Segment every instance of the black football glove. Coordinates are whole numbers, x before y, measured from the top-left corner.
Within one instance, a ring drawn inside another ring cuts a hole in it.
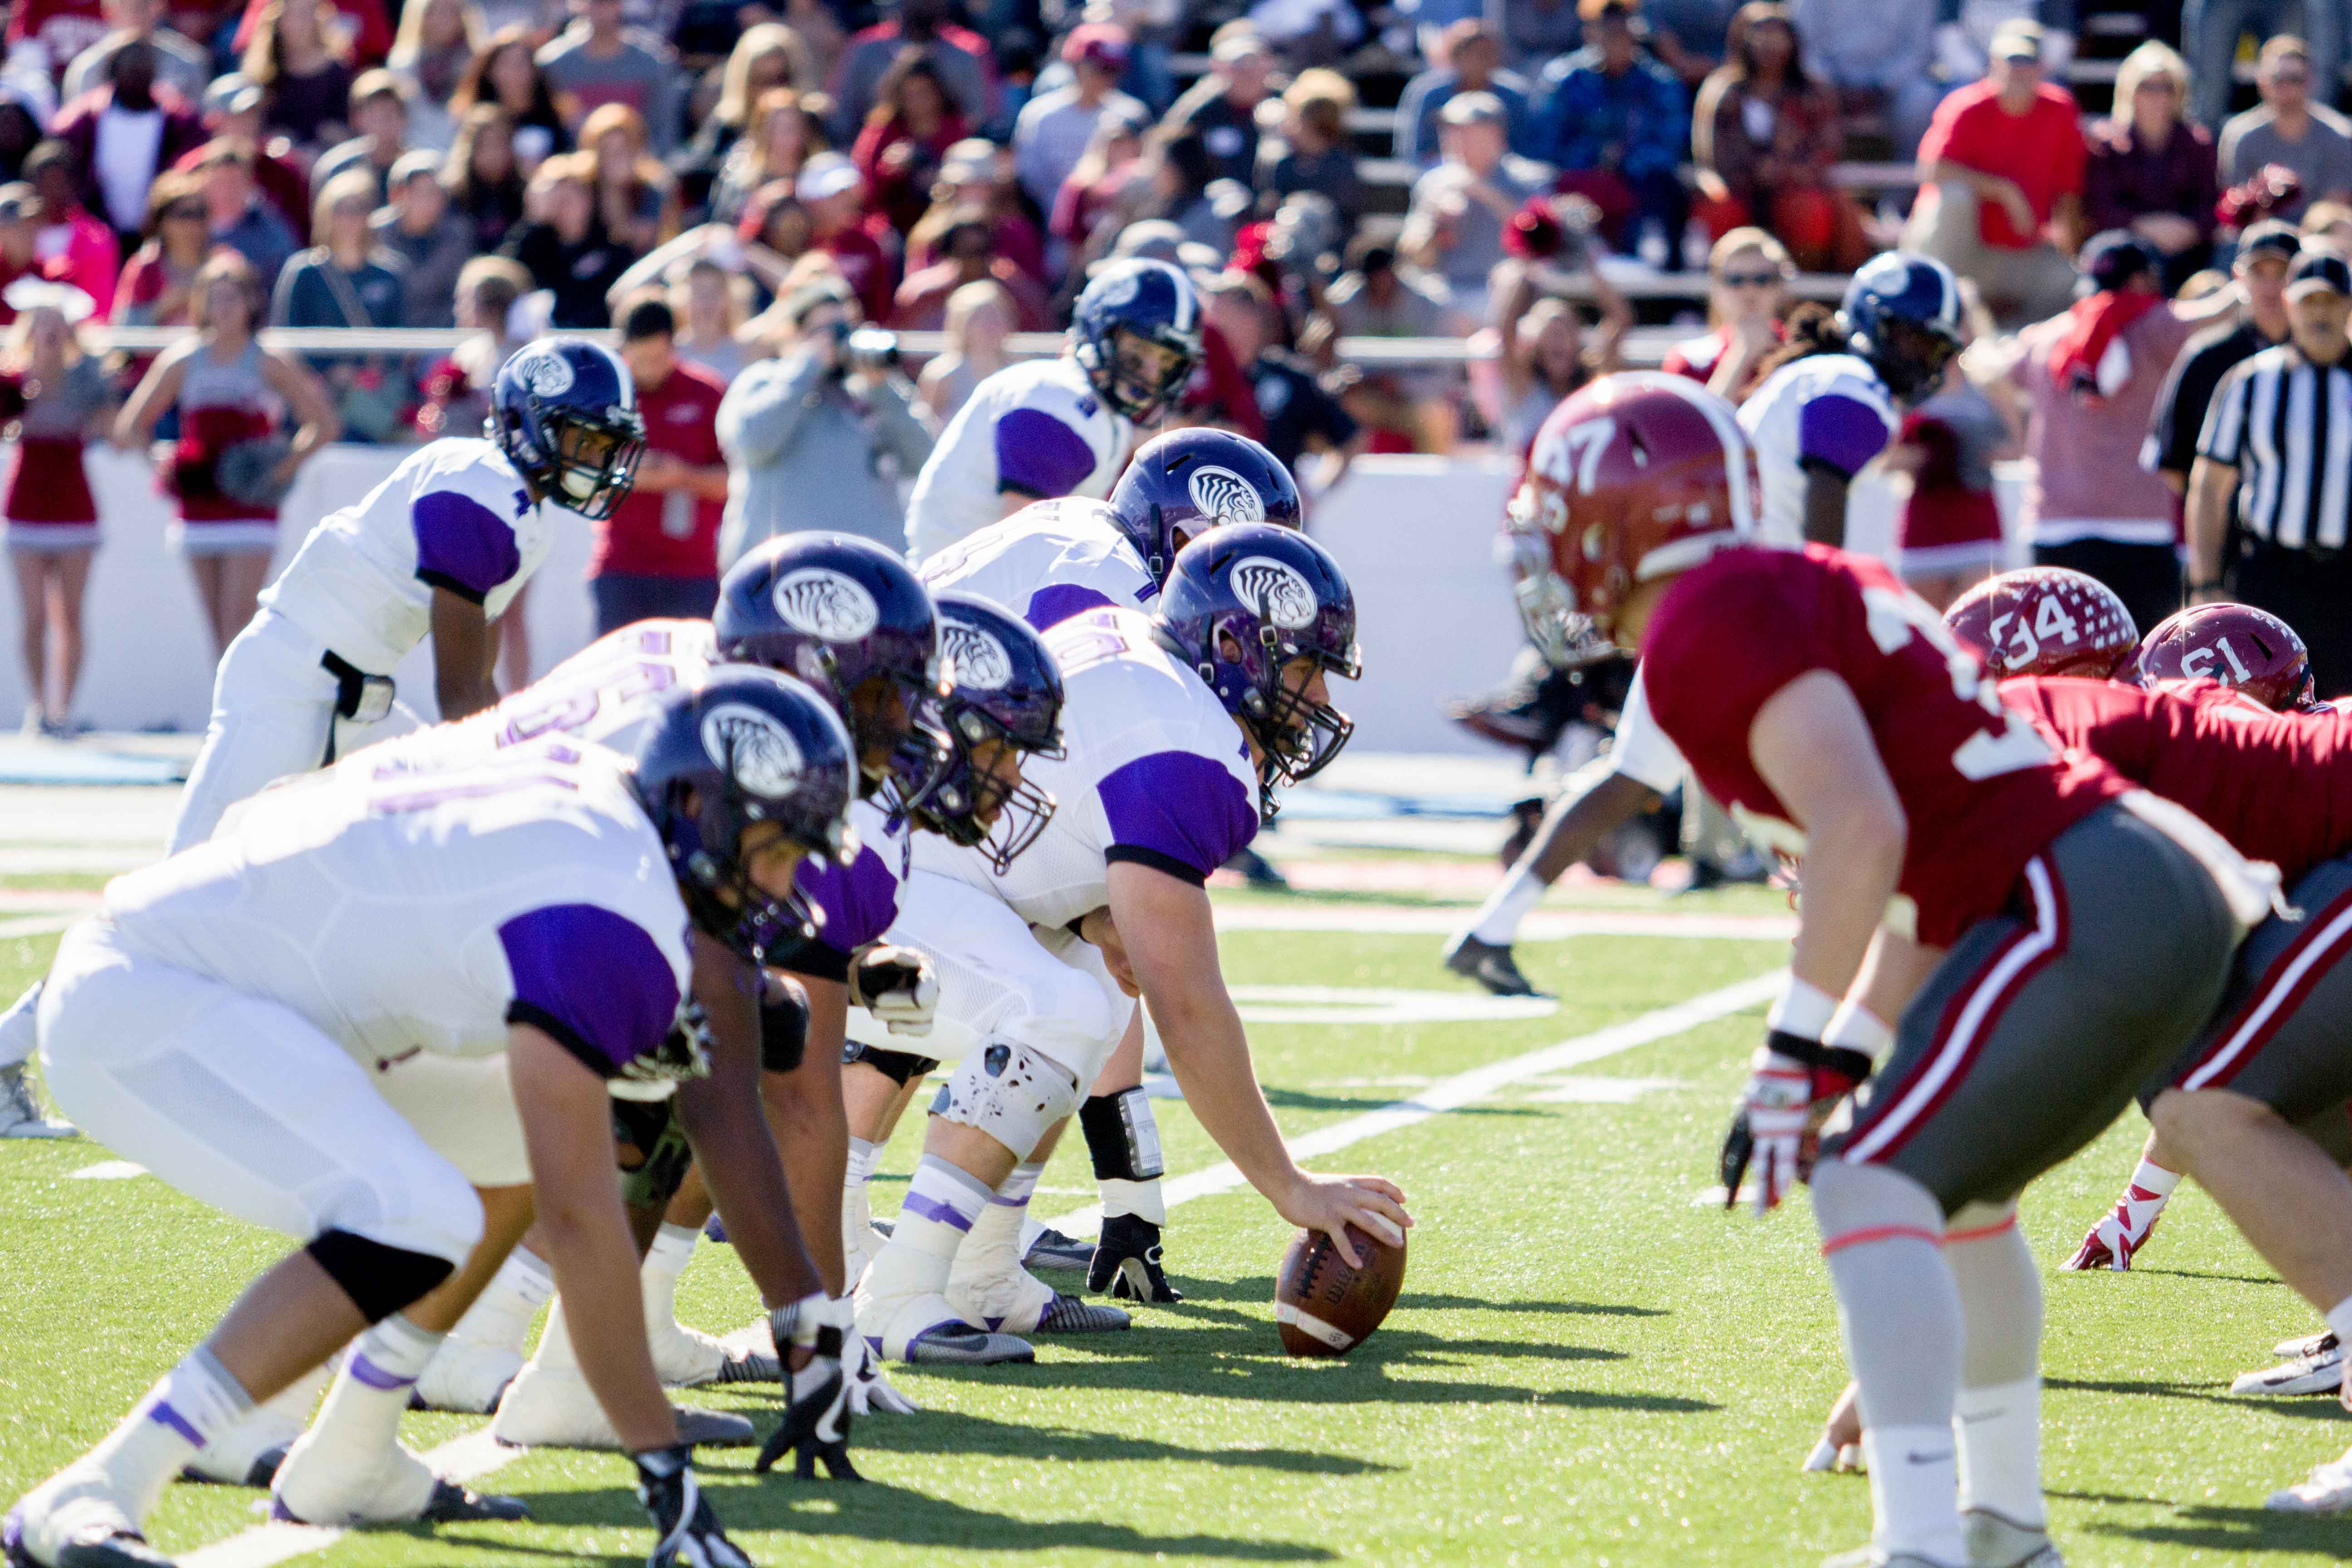
[[[651,1515],[657,1542],[647,1560],[647,1568],[751,1568],[751,1561],[728,1539],[713,1510],[700,1492],[691,1464],[692,1446],[682,1444],[633,1454],[637,1472],[636,1497]]]
[[[832,1479],[862,1480],[848,1458],[851,1385],[842,1365],[845,1336],[851,1329],[848,1300],[816,1294],[770,1313],[770,1328],[779,1356],[785,1360],[789,1401],[783,1421],[764,1445],[755,1463],[755,1472],[765,1473],[785,1456],[798,1451],[794,1473],[801,1479],[814,1479],[820,1458]],[[812,1352],[797,1370],[789,1365],[794,1347]]]
[[[1098,1293],[1108,1292],[1112,1298],[1170,1305],[1182,1300],[1181,1294],[1170,1284],[1163,1270],[1160,1226],[1135,1215],[1105,1217],[1087,1274],[1087,1289]]]

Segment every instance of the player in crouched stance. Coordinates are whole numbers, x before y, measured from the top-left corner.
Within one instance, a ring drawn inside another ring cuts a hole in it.
[[[1358,673],[1353,595],[1329,554],[1297,533],[1255,522],[1214,530],[1178,554],[1154,615],[1104,607],[1062,621],[1045,637],[1066,686],[1064,760],[1035,759],[1024,773],[1059,803],[1043,836],[1003,867],[984,847],[940,847],[920,837],[892,940],[927,953],[942,975],[938,1021],[929,1049],[959,1062],[933,1111],[923,1153],[890,1241],[869,1264],[856,1293],[858,1331],[888,1359],[970,1364],[1031,1359],[1031,1347],[1003,1329],[1042,1321],[1060,1299],[1017,1263],[1018,1220],[984,1231],[986,1214],[1026,1200],[1045,1153],[1046,1131],[1071,1111],[1122,1037],[1139,993],[1151,1007],[1189,1105],[1241,1172],[1290,1222],[1331,1234],[1352,1260],[1346,1225],[1395,1242],[1409,1223],[1398,1188],[1380,1177],[1310,1176],[1294,1164],[1257,1086],[1244,1032],[1221,978],[1205,878],[1257,832],[1268,788],[1311,775],[1343,745],[1351,726],[1329,702],[1326,677]]]
[[[0,1531],[12,1568],[132,1568],[166,1563],[139,1534],[163,1487],[201,1445],[356,1338],[337,1396],[373,1402],[375,1422],[394,1425],[436,1340],[403,1314],[465,1263],[485,1225],[470,1178],[499,1166],[531,1182],[591,1381],[637,1465],[639,1491],[659,1534],[653,1562],[744,1564],[699,1492],[646,1347],[633,1247],[611,1166],[610,1088],[652,1093],[706,1069],[698,1016],[685,1001],[690,926],[732,943],[779,918],[803,855],[832,852],[850,788],[847,737],[811,694],[769,671],[740,671],[676,696],[631,760],[587,743],[551,738],[449,772],[336,773],[285,793],[214,841],[110,885],[104,912],[67,935],[39,1011],[43,1066],[62,1103],[95,1136],[193,1197],[306,1244],[265,1274],[107,1439],[16,1503]],[[807,1336],[817,1356],[838,1356],[838,1329]],[[479,1068],[467,1094],[435,1066]]]
[[[2026,721],[2009,712],[1932,613],[1879,563],[1827,548],[1755,550],[1748,452],[1727,405],[1669,377],[1610,376],[1561,405],[1537,444],[1559,451],[1521,526],[1543,531],[1560,592],[1622,647],[1640,648],[1654,715],[1701,782],[1772,847],[1802,856],[1805,895],[1787,994],[1773,1006],[1723,1162],[1728,1189],[1751,1172],[1764,1208],[1801,1180],[1808,1133],[1828,1117],[1811,1178],[1815,1210],[1866,1423],[1875,1525],[1872,1545],[1835,1561],[1876,1568],[2054,1568],[2039,1474],[2039,1276],[2014,1217],[2019,1190],[2105,1128],[2142,1083],[2184,1047],[2221,994],[2236,940],[2267,910],[2269,881],[2183,810],[2133,789],[2104,763],[2061,753]],[[1892,1028],[1864,1004],[1916,994]]]

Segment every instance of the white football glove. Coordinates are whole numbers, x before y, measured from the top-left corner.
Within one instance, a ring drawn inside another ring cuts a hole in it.
[[[1812,1105],[1811,1068],[1805,1063],[1765,1047],[1758,1047],[1735,1120],[1721,1153],[1721,1173],[1727,1208],[1736,1205],[1743,1178],[1753,1173],[1758,1215],[1770,1212],[1802,1179],[1801,1149]]]
[[[845,1351],[845,1368],[848,1375],[848,1403],[853,1415],[865,1415],[878,1412],[901,1415],[919,1413],[920,1406],[888,1381],[883,1364],[864,1336],[852,1332]]]
[[[863,951],[853,963],[848,978],[849,1000],[886,1025],[892,1035],[919,1038],[930,1034],[938,1004],[940,984],[929,959],[915,951],[879,942]]]

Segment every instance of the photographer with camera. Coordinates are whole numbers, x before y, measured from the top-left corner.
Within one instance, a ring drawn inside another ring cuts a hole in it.
[[[912,406],[913,387],[900,370],[896,334],[861,326],[857,299],[843,280],[830,277],[793,290],[770,316],[781,320],[787,333],[778,357],[751,364],[732,383],[719,408],[716,427],[731,472],[719,554],[722,571],[748,551],[778,534],[809,528],[854,532],[898,552],[905,544],[900,479],[917,473],[931,451],[935,436]]]

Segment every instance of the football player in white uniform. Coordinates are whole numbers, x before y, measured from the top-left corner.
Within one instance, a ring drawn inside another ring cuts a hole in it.
[[[1075,305],[1069,348],[1060,358],[1015,363],[983,380],[949,425],[916,478],[906,515],[909,558],[917,563],[1034,500],[1073,496],[1100,500],[1108,493],[1133,441],[1136,426],[1157,419],[1188,382],[1201,352],[1200,308],[1184,273],[1160,261],[1124,260],[1111,264],[1087,284]]]
[[[1352,594],[1329,554],[1298,533],[1259,523],[1214,530],[1177,556],[1156,614],[1100,607],[1060,623],[1045,637],[1066,682],[1066,758],[1030,764],[1027,776],[1060,803],[1042,837],[1007,866],[981,851],[919,841],[893,939],[928,952],[942,977],[931,1050],[959,1062],[936,1104],[921,1160],[890,1238],[856,1287],[857,1331],[889,1359],[971,1364],[1031,1359],[1031,1347],[1004,1329],[1027,1330],[1058,1310],[1063,1300],[1019,1266],[1019,1208],[1034,1189],[1049,1131],[1071,1111],[1121,1038],[1139,994],[1151,1005],[1189,1105],[1244,1176],[1292,1223],[1330,1233],[1352,1259],[1346,1225],[1396,1242],[1409,1222],[1397,1187],[1382,1179],[1309,1176],[1293,1163],[1256,1083],[1244,1032],[1222,980],[1205,879],[1258,830],[1266,787],[1311,775],[1344,743],[1351,726],[1328,702],[1326,677],[1358,673]]]
[[[16,1503],[0,1531],[11,1564],[163,1564],[139,1531],[164,1484],[207,1439],[356,1339],[331,1401],[364,1408],[352,1424],[391,1433],[438,1337],[417,1321],[484,1232],[477,1186],[534,1185],[591,1379],[630,1453],[660,1541],[656,1560],[745,1564],[703,1500],[646,1350],[630,1237],[609,1163],[611,1088],[657,1095],[706,1068],[698,1009],[685,1005],[690,927],[734,945],[779,920],[803,855],[835,853],[850,788],[849,741],[838,722],[807,690],[768,671],[743,670],[675,696],[633,760],[567,737],[530,743],[473,768],[341,772],[287,791],[214,841],[110,885],[103,912],[68,933],[39,1009],[43,1068],[61,1103],[95,1136],[192,1197],[305,1243],[264,1275],[103,1442]],[[839,1340],[821,1292],[779,1310],[776,1335],[824,1359]],[[441,1500],[457,1516],[479,1516],[460,1493]]]

